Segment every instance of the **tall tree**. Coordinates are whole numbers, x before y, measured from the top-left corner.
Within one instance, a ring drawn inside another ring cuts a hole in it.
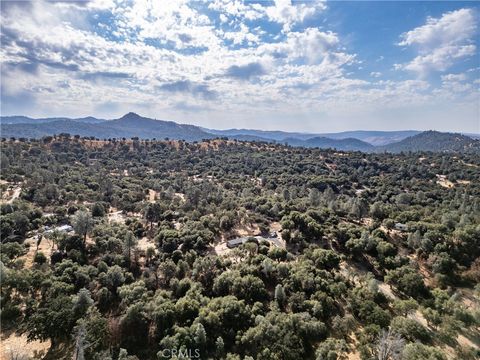
[[[82,210],[78,210],[75,214],[72,219],[72,225],[76,233],[82,236],[83,237],[84,245],[86,242],[86,238],[88,234],[92,229],[94,224],[93,219],[90,213],[86,211]]]
[[[285,305],[286,297],[285,292],[282,285],[281,284],[277,284],[275,288],[275,294],[274,292],[275,299],[278,305],[281,309],[283,309]]]
[[[160,219],[161,213],[161,209],[160,204],[156,203],[149,203],[144,210],[145,218],[150,224],[150,228],[152,231],[153,227],[153,222],[158,222]]]
[[[138,242],[137,239],[134,234],[130,231],[128,231],[125,235],[124,240],[124,244],[125,254],[128,260],[130,261],[131,257],[131,253],[135,248],[136,247]]]

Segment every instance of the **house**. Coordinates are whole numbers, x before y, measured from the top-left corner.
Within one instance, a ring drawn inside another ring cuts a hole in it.
[[[239,237],[241,238],[237,238],[230,240],[227,241],[227,247],[230,248],[234,248],[239,246],[247,242],[248,238],[249,237]]]
[[[402,231],[406,231],[408,230],[408,226],[406,224],[400,223],[396,223],[394,227],[395,227],[396,230]]]
[[[56,230],[60,231],[61,232],[68,232],[66,233],[74,231],[73,227],[70,225],[63,225],[61,226],[56,228]]]
[[[45,227],[46,231],[44,232],[47,234],[56,231],[63,233],[68,233],[73,231],[74,230],[72,226],[70,225],[64,225],[57,227],[53,229],[48,228],[50,227]]]

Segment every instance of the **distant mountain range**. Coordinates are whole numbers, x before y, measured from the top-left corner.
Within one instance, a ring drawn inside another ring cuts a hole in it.
[[[204,128],[192,125],[179,124],[175,122],[146,118],[134,113],[129,113],[118,119],[108,120],[91,117],[79,118],[44,118],[36,119],[23,116],[1,116],[0,121],[0,128],[1,136],[5,138],[38,138],[49,135],[64,133],[83,136],[93,136],[97,138],[128,138],[135,137],[147,139],[182,139],[188,141],[197,141],[219,137],[224,137],[244,141],[275,142],[288,144],[292,146],[330,148],[346,151],[381,152],[421,151],[480,151],[480,142],[478,134],[463,134],[444,133],[433,131],[422,132],[413,130],[399,131],[349,131],[345,132],[316,134],[292,132],[243,129],[217,130]]]
[[[313,147],[324,148],[334,148],[339,150],[350,151],[356,151],[371,152],[375,150],[375,146],[366,142],[352,137],[346,138],[337,139],[329,138],[321,136],[317,136],[304,140],[298,139],[290,137],[291,138],[285,138],[283,142],[293,146],[308,147],[315,148]]]
[[[73,135],[88,136],[94,136],[98,138],[128,138],[132,137],[165,139],[167,137],[173,139],[183,139],[188,141],[192,141],[216,137],[213,135],[205,132],[197,126],[178,124],[172,121],[166,121],[158,120],[142,117],[134,113],[129,113],[118,119],[110,120],[97,119],[92,117],[75,119],[61,118],[32,119],[21,116],[17,116],[1,117],[1,135],[4,137],[14,137],[37,138],[48,135],[63,133],[68,133]]]
[[[104,119],[98,119],[94,117],[74,118],[61,117],[57,118],[58,117],[52,118],[32,118],[24,116],[1,116],[1,124],[28,124],[49,123],[53,122],[62,121],[85,123],[101,123],[107,121]]]
[[[350,131],[334,133],[320,133],[316,134],[308,133],[301,133],[277,131],[254,130],[248,129],[240,129],[218,130],[208,129],[204,128],[205,131],[221,136],[230,136],[247,135],[274,140],[279,142],[283,142],[286,139],[290,138],[303,140],[307,140],[316,137],[322,137],[332,139],[345,139],[352,138],[357,139],[375,146],[380,145],[384,145],[402,140],[407,137],[418,134],[422,131],[409,130],[405,131]]]
[[[375,148],[378,151],[383,151],[396,153],[400,152],[415,151],[422,151],[443,152],[447,151],[458,152],[463,152],[474,151],[479,152],[480,148],[480,140],[464,135],[456,133],[445,133],[434,131],[425,131],[397,142]]]

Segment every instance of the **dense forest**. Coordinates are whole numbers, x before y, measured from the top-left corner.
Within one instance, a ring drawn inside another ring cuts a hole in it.
[[[477,359],[480,354],[480,157],[474,153],[424,153],[368,154],[219,139],[198,142],[113,139],[107,141],[64,134],[35,140],[3,140],[1,144],[1,316],[3,345],[6,359],[29,359],[35,356],[21,352],[36,343],[36,359],[178,359],[279,360],[403,359],[410,360]],[[239,240],[238,244],[230,246],[231,239]]]

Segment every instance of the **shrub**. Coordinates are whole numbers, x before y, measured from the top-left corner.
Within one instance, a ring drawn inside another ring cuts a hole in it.
[[[34,257],[34,262],[37,264],[41,265],[47,262],[47,259],[45,255],[41,252],[37,252]]]

